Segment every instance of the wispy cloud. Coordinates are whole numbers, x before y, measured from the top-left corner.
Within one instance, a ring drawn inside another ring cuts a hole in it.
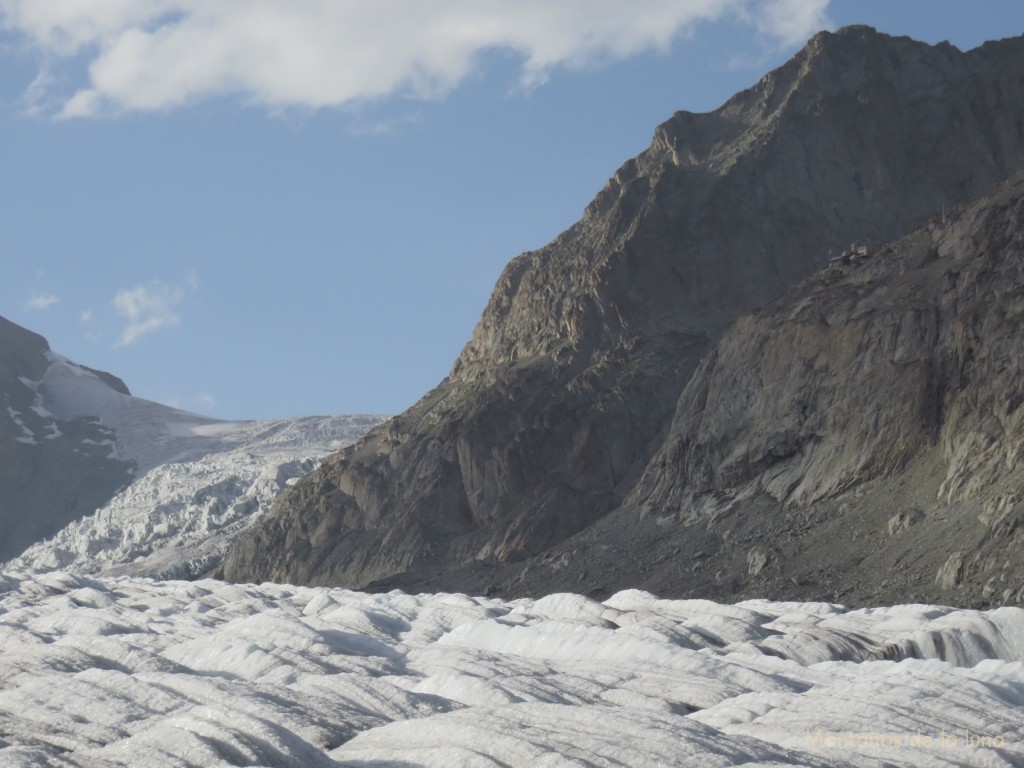
[[[88,324],[93,320],[94,314],[92,309],[86,309],[81,312],[79,318],[80,324],[84,325]]]
[[[396,94],[420,98],[442,97],[480,66],[482,52],[500,48],[520,55],[522,83],[539,85],[558,67],[578,68],[627,58],[645,51],[666,49],[676,37],[692,32],[698,24],[729,17],[754,27],[760,35],[780,45],[798,42],[826,24],[827,0],[477,0],[388,0],[290,0],[286,2],[263,0],[83,0],[44,3],[37,0],[0,0],[0,25],[20,35],[48,65],[25,95],[30,108],[51,103],[51,91],[65,81],[52,75],[53,65],[87,58],[88,81],[72,85],[74,92],[60,96],[58,114],[64,117],[107,115],[127,111],[165,110],[213,95],[233,94],[273,109],[292,107],[320,108]]]
[[[41,115],[52,111],[61,105],[54,102],[57,83],[51,72],[47,69],[41,69],[22,95],[21,100],[22,111],[25,115],[32,116]]]
[[[186,296],[185,286],[193,288],[199,284],[191,274],[182,285],[172,286],[157,280],[120,291],[114,296],[113,303],[117,314],[128,322],[120,332],[117,346],[124,347],[135,343],[145,336],[158,330],[180,324],[181,320],[178,310],[178,306]]]
[[[200,407],[206,410],[212,410],[216,408],[217,404],[216,399],[211,395],[207,393],[203,393],[196,396],[196,401]]]
[[[39,311],[44,310],[57,303],[60,299],[52,294],[47,293],[34,296],[27,300],[24,305],[27,310]]]

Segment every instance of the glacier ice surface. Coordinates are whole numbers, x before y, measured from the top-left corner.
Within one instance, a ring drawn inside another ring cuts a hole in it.
[[[5,766],[453,766],[792,765],[825,766],[1024,766],[1024,609],[976,611],[921,605],[855,610],[832,604],[753,601],[728,606],[702,600],[665,600],[631,589],[600,603],[569,593],[516,601],[451,594],[367,594],[340,589],[171,581],[8,570],[0,573],[0,765]]]
[[[298,478],[313,470],[322,459],[355,441],[384,418],[371,415],[316,416],[260,421],[221,421],[136,398],[113,389],[95,373],[53,353],[48,353],[50,364],[40,382],[24,381],[35,393],[37,412],[63,419],[88,418],[103,426],[110,437],[102,442],[87,438],[82,442],[109,446],[110,457],[134,462],[136,478],[102,508],[68,525],[48,540],[36,543],[12,562],[12,567],[34,569],[67,569],[80,573],[137,575],[160,578],[196,578],[218,566],[232,540],[264,517],[276,497]],[[36,444],[38,438],[17,419],[25,433],[19,441]],[[60,437],[60,431],[51,420],[43,439]]]

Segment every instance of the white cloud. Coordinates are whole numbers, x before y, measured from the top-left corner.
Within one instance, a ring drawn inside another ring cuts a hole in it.
[[[798,45],[807,39],[809,31],[816,31],[831,25],[825,13],[830,0],[765,0],[759,7],[756,16],[756,24],[760,32],[767,37],[777,40],[783,45]]]
[[[675,37],[692,32],[697,24],[730,16],[750,25],[775,44],[795,44],[828,23],[823,0],[464,0],[169,0],[0,0],[0,24],[24,37],[49,64],[84,56],[88,61],[88,83],[79,83],[74,93],[61,99],[60,115],[70,117],[169,109],[212,95],[235,94],[270,108],[338,106],[371,98],[397,94],[421,98],[442,97],[478,66],[480,53],[495,49],[511,50],[522,57],[521,79],[526,86],[542,83],[556,67],[580,67],[629,57],[644,51],[666,49]],[[42,91],[56,81],[46,72],[31,87],[30,105],[49,103]]]
[[[120,291],[114,296],[113,303],[118,315],[127,320],[127,324],[120,333],[117,346],[127,346],[133,344],[144,336],[157,330],[178,325],[181,319],[175,307],[184,299],[185,293],[182,287],[165,285],[159,281],[154,281],[147,285],[141,285]]]
[[[28,116],[37,116],[51,111],[55,108],[59,107],[59,103],[55,103],[53,93],[57,84],[55,79],[48,69],[41,69],[23,93],[21,99],[22,112]]]
[[[88,324],[93,320],[94,314],[92,309],[86,309],[80,313],[80,323],[84,325]]]
[[[25,308],[29,310],[39,311],[44,310],[57,303],[60,300],[52,294],[42,294],[30,298],[25,304]]]
[[[211,395],[207,393],[198,394],[195,399],[199,406],[207,410],[212,410],[216,408],[217,403],[215,398]]]

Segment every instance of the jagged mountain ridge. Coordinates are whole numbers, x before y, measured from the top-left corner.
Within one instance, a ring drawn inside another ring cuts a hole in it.
[[[21,565],[43,568],[70,567],[86,572],[113,572],[165,576],[197,576],[218,564],[229,540],[260,518],[274,497],[294,479],[314,468],[322,458],[349,444],[384,419],[378,416],[332,416],[229,423],[133,397],[120,378],[80,365],[53,352],[44,338],[0,317],[0,383],[7,407],[0,417],[0,532],[0,562],[22,554]]]
[[[224,573],[230,579],[328,583],[359,587],[390,577],[412,586],[456,568],[485,570],[540,554],[595,523],[626,500],[667,433],[680,394],[700,360],[736,316],[769,302],[822,264],[828,249],[862,237],[894,238],[945,205],[977,194],[1024,164],[1024,40],[1011,38],[964,53],[947,44],[932,46],[858,27],[816,35],[795,58],[710,114],[679,113],[657,130],[651,148],[623,166],[576,224],[547,247],[512,260],[501,277],[479,324],[448,378],[413,407],[285,493],[267,521],[239,540],[226,557]]]

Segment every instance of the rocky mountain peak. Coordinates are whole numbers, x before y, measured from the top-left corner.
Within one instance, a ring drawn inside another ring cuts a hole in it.
[[[650,147],[617,171],[575,224],[548,245],[513,259],[501,276],[477,327],[446,380],[413,407],[283,495],[268,521],[236,546],[225,563],[228,577],[366,585],[377,579],[477,563],[509,562],[536,554],[598,521],[624,501],[663,440],[680,395],[699,362],[735,318],[767,304],[827,262],[829,250],[866,238],[894,239],[947,206],[979,193],[1024,165],[1024,45],[1019,38],[963,53],[948,45],[933,46],[859,27],[818,35],[794,58],[709,114],[678,113],[657,129]]]
[[[649,150],[624,164],[585,210],[583,219],[547,247],[514,259],[502,275],[472,339],[454,365],[453,376],[475,378],[492,365],[549,353],[565,345],[608,347],[638,333],[669,330],[715,337],[736,314],[763,303],[818,263],[827,248],[864,236],[889,239],[950,201],[960,200],[997,182],[1021,157],[1020,96],[1024,41],[1006,40],[966,54],[949,45],[932,46],[859,26],[818,34],[791,60],[710,113],[679,112],[657,128]],[[934,166],[935,184],[921,185],[919,167]],[[801,230],[798,253],[788,247],[791,237],[783,229]],[[764,273],[765,280],[746,280],[752,269]],[[744,217],[720,213],[741,205]],[[737,231],[724,223],[739,218]]]

